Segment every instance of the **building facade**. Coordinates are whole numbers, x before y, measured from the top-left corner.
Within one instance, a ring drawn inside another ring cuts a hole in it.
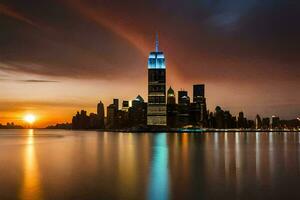
[[[175,94],[174,90],[170,87],[167,92],[167,126],[170,128],[175,128],[177,125],[177,107]]]
[[[166,100],[166,71],[165,58],[163,52],[158,50],[158,40],[156,37],[156,48],[154,52],[150,52],[148,63],[148,95],[147,118],[147,126],[167,126],[167,120],[166,113],[167,115]]]
[[[104,105],[101,100],[97,105],[97,114],[99,122],[99,128],[104,128],[105,124],[104,121],[105,117],[104,110]]]
[[[191,120],[192,124],[196,126],[205,127],[207,123],[207,111],[205,93],[205,85],[203,84],[195,84],[197,85],[193,85],[193,102],[191,105],[190,116],[191,114]]]

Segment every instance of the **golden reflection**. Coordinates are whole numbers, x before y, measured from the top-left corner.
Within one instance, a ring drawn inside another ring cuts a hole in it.
[[[287,134],[289,133],[285,132],[283,133],[284,135],[283,149],[284,153],[284,165],[286,169],[288,165],[287,162],[288,162],[287,157],[289,156],[288,153],[287,145],[288,143],[288,137],[287,139],[288,135]]]
[[[214,167],[217,171],[219,167],[220,156],[219,153],[220,153],[219,148],[219,138],[221,133],[215,132],[214,134],[213,132],[214,143],[213,148],[214,146]]]
[[[241,182],[241,145],[240,147],[241,143],[240,134],[241,134],[240,132],[236,132],[235,135],[235,155],[236,159],[235,157],[236,164],[235,162],[236,166],[235,164],[236,172],[236,183],[237,191],[240,192]]]
[[[225,171],[226,185],[229,181],[230,173],[230,162],[229,157],[230,151],[229,153],[230,148],[229,150],[228,139],[228,132],[225,132],[224,135],[224,159],[225,167]]]
[[[21,188],[21,193],[20,198],[23,200],[37,200],[42,199],[41,195],[40,180],[38,166],[35,153],[34,138],[34,131],[33,129],[29,129],[27,133],[27,138],[25,147],[24,151],[23,172],[23,180]]]
[[[183,164],[182,165],[183,169],[182,167],[182,173],[184,177],[182,178],[186,180],[188,178],[189,174],[189,166],[190,168],[189,163],[189,134],[187,133],[183,133],[182,136],[182,151],[181,155]]]
[[[119,181],[121,190],[120,192],[120,196],[127,195],[130,197],[134,196],[136,192],[135,189],[137,186],[137,161],[136,154],[137,150],[135,144],[135,139],[133,134],[132,133],[122,134],[122,133],[118,135],[118,157],[119,165],[118,163],[119,175]],[[126,163],[125,165],[122,163]]]
[[[143,158],[143,162],[141,164],[146,167],[149,166],[150,162],[150,150],[149,152],[150,146],[150,138],[149,134],[143,134],[142,137],[143,143],[142,141],[143,147],[139,150],[142,151]]]
[[[275,158],[274,160],[275,155],[274,154],[274,137],[275,133],[271,132],[269,134],[269,167],[270,177],[271,181],[273,179],[274,169],[275,161],[274,163]]]
[[[260,181],[261,177],[260,174],[261,176],[260,167],[260,161],[261,157],[260,152],[260,134],[261,133],[257,132],[255,134],[255,155],[256,161],[255,159],[256,169],[256,176],[259,181]]]

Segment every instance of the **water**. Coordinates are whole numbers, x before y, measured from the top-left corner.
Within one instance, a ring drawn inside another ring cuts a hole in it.
[[[111,199],[153,199],[157,200],[176,199],[300,199],[300,192],[298,188],[300,184],[300,133],[202,133],[192,134],[156,133],[119,133],[52,130],[0,130],[0,200],[13,199],[35,200],[42,199],[56,200],[65,199],[76,200]]]

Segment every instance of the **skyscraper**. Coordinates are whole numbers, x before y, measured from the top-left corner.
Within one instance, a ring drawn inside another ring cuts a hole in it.
[[[167,96],[167,104],[176,104],[175,94],[173,89],[171,87],[168,89]]]
[[[119,108],[119,99],[113,99],[113,103],[118,111]]]
[[[155,51],[150,53],[148,61],[148,95],[147,118],[147,125],[152,126],[167,126],[166,113],[166,71],[165,58],[163,52],[159,51],[158,40],[156,36]]]
[[[188,92],[184,90],[180,90],[182,91],[178,91],[178,104],[181,105],[189,105],[190,101],[190,99],[188,95]]]
[[[134,127],[145,127],[145,126],[147,122],[147,103],[145,103],[143,98],[139,95],[135,98],[137,99],[132,100],[132,107],[129,108],[129,123]]]
[[[205,88],[204,84],[196,84],[198,85],[193,85],[193,101],[194,103],[198,102],[202,102],[204,97],[205,97],[204,92],[205,91],[204,88]]]
[[[205,94],[205,85],[203,84],[195,84],[197,85],[193,85],[193,103],[190,105],[192,106],[191,111],[193,113],[192,116],[193,119],[191,120],[197,125],[201,125],[202,127],[206,125],[207,119],[206,101]]]
[[[255,127],[256,129],[260,129],[262,126],[262,122],[261,118],[257,113],[255,120]]]
[[[239,112],[238,117],[238,128],[246,128],[246,121],[247,121],[245,117],[244,118],[244,113],[243,112]]]
[[[104,128],[104,105],[101,100],[97,105],[97,114],[99,122],[99,128]]]
[[[125,100],[122,102],[122,110],[127,112],[129,108],[129,101]]]
[[[167,126],[171,128],[172,128],[176,127],[177,113],[177,107],[176,103],[175,94],[174,90],[170,87],[167,92]]]
[[[182,91],[178,91],[178,109],[177,122],[177,126],[179,127],[183,127],[187,125],[189,125],[190,121],[189,123],[190,114],[189,116],[190,99],[187,91],[181,90]]]

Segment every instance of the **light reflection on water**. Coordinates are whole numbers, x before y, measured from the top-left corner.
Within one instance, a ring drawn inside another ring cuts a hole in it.
[[[168,159],[168,155],[167,134],[165,133],[161,133],[154,135],[154,137],[153,156],[151,167],[150,177],[149,184],[148,199],[154,200],[167,200],[169,195],[169,186]]]
[[[29,129],[27,133],[26,145],[25,143],[24,148],[23,168],[24,166],[23,173],[23,180],[21,184],[22,186],[21,185],[20,199],[25,200],[37,200],[42,199],[41,193],[42,191],[40,181],[40,177],[38,165],[36,158],[35,152],[34,139],[34,131],[33,129]]]
[[[202,133],[194,134],[182,133],[178,134],[170,133],[116,133],[85,131],[80,132],[52,130],[0,130],[0,199],[15,199],[28,200],[51,199],[147,199],[151,200],[186,199],[300,199],[298,188],[300,184],[300,138],[299,133]]]

